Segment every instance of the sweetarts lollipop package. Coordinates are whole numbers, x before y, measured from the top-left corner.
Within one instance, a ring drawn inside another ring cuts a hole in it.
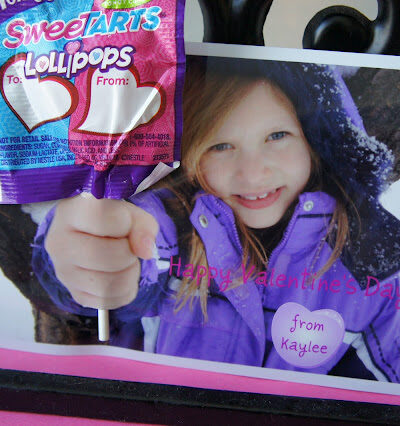
[[[179,164],[182,119],[181,114],[181,97],[184,69],[183,21],[185,0],[0,0],[0,31],[2,41],[0,47],[0,203],[27,203],[68,197],[84,191],[93,193],[96,197],[123,198],[153,183]]]

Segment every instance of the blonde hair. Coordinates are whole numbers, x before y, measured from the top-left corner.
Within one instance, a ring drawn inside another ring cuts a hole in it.
[[[257,82],[264,81],[277,91],[293,105],[283,92],[272,82],[266,79],[238,76],[228,76],[206,73],[201,69],[192,67],[187,75],[185,86],[183,102],[184,119],[182,145],[182,167],[176,175],[167,178],[166,185],[177,197],[169,201],[171,210],[176,218],[177,223],[187,220],[193,209],[199,187],[207,193],[213,194],[203,175],[199,162],[209,147],[207,142],[220,127],[229,113]],[[332,243],[333,247],[332,254],[324,266],[315,274],[317,278],[327,271],[340,255],[348,239],[349,227],[347,208],[350,200],[342,186],[334,176],[324,175],[319,157],[309,145],[312,164],[311,176],[305,190],[309,192],[323,190],[328,184],[334,187],[333,194],[337,203],[324,240]],[[254,231],[250,229],[235,215],[236,222],[243,249],[242,262],[249,268],[254,265],[257,272],[266,267],[268,262],[268,251],[261,243]],[[199,290],[200,304],[205,320],[207,320],[207,305],[208,289],[207,280],[202,280],[199,286],[195,280],[184,278],[176,297],[176,311],[182,309],[189,301],[191,307]],[[197,266],[208,266],[204,245],[195,228],[192,225],[189,235],[181,236],[178,243],[189,251],[188,263]],[[293,212],[293,206],[280,222],[280,228],[277,232],[282,234]]]

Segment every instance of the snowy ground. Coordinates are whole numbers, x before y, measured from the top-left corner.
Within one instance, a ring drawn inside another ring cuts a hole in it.
[[[3,344],[9,341],[19,340],[28,341],[33,341],[34,337],[34,324],[31,306],[29,302],[19,291],[14,285],[14,284],[5,277],[1,269],[0,270],[0,286],[1,290],[0,299],[0,342]]]
[[[400,220],[400,180],[396,182],[381,196],[380,201],[384,208],[389,211]]]

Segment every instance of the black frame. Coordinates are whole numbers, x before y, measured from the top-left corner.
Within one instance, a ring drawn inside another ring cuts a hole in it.
[[[336,400],[305,398],[252,393],[203,389],[179,386],[97,379],[71,376],[0,369],[0,410],[119,421],[126,422],[154,423],[166,425],[183,424],[198,425],[221,424],[249,424],[256,422],[291,425],[301,424],[318,425],[340,424],[350,422],[374,424],[400,424],[400,406]]]

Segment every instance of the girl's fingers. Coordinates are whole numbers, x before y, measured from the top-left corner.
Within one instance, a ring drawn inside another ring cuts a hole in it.
[[[129,294],[123,297],[101,298],[88,293],[83,292],[80,290],[70,290],[71,295],[75,301],[79,304],[84,307],[89,307],[95,309],[106,309],[108,310],[117,309],[130,303],[134,300],[137,294],[137,288],[132,287]]]
[[[57,208],[55,220],[59,220],[64,222],[73,230],[97,236],[119,238],[126,237],[129,233],[132,227],[132,220],[130,212],[128,208],[129,203],[121,200],[101,199],[100,200],[88,194],[82,194],[78,196],[61,202]]]
[[[155,245],[155,241],[159,230],[159,225],[153,216],[142,209],[130,203],[128,207],[131,214],[132,223],[132,227],[128,236],[131,249],[134,254],[143,259],[149,259],[153,257],[153,249]]]
[[[79,292],[91,295],[100,299],[109,299],[128,298],[132,296],[132,288],[137,290],[140,273],[140,263],[138,261],[130,267],[122,271],[111,273],[87,270],[78,267],[66,268],[68,267],[60,268],[57,272],[57,278],[72,292]]]
[[[105,272],[118,272],[126,269],[133,265],[137,260],[132,252],[127,238],[123,238],[117,239],[113,238],[99,237],[79,232],[69,232],[64,234],[62,238],[55,240],[50,238],[46,240],[46,249],[52,258],[56,271],[63,267],[78,267],[89,270]]]
[[[155,219],[142,209],[127,202],[118,200],[98,200],[91,196],[81,196],[61,201],[58,206],[45,242],[45,247],[53,262],[57,277],[67,288],[76,302],[82,305],[98,309],[114,309],[130,303],[137,295],[140,272],[139,256],[146,259],[153,257],[153,249],[158,231],[158,225]]]
[[[152,257],[153,253],[153,248],[159,228],[158,224],[154,217],[142,209],[128,202],[117,200],[103,199],[99,200],[88,194],[84,194],[61,202],[58,206],[53,223],[65,229],[66,232],[73,231],[100,237],[121,238],[128,237],[131,249],[133,254],[144,259],[148,259]]]

